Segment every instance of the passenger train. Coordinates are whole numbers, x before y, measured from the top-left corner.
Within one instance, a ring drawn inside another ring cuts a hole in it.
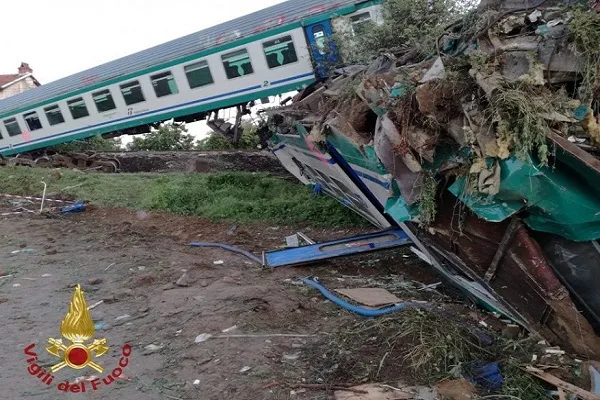
[[[189,122],[205,119],[212,111],[238,106],[266,97],[304,88],[325,77],[327,70],[326,66],[340,61],[334,46],[329,46],[333,33],[332,20],[339,16],[349,17],[346,21],[358,23],[368,20],[381,21],[381,5],[379,0],[289,0],[274,6],[52,82],[0,101],[0,156],[10,156],[96,135],[111,135],[145,133],[159,122],[172,119]]]

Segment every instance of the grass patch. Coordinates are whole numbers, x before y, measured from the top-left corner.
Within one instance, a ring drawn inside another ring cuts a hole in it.
[[[96,205],[140,209],[169,211],[178,214],[208,217],[212,219],[227,219],[239,222],[262,221],[281,224],[308,223],[317,226],[351,226],[364,225],[363,219],[331,198],[321,196],[317,197],[305,186],[260,173],[232,172],[208,174],[192,174],[180,173],[158,174],[149,173],[131,174],[103,174],[62,171],[60,178],[54,170],[23,167],[2,167],[0,171],[0,193],[41,196],[43,186],[40,182],[44,180],[48,185],[47,196],[90,201]]]
[[[326,382],[364,382],[369,381],[395,383],[400,382],[412,385],[432,385],[444,379],[454,379],[466,374],[473,362],[499,362],[504,383],[498,394],[514,396],[523,400],[545,398],[547,390],[539,380],[521,371],[518,366],[529,362],[535,340],[511,341],[497,337],[492,345],[482,344],[473,332],[473,328],[457,323],[455,318],[421,310],[410,310],[392,316],[362,321],[331,336],[329,342],[325,344],[311,362],[315,379],[322,379]]]

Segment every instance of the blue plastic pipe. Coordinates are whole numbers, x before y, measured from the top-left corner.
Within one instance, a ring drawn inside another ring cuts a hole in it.
[[[193,242],[188,245],[191,247],[210,247],[219,248],[233,252],[242,255],[255,262],[261,265],[264,265],[261,259],[249,252],[242,249],[224,244],[219,243],[203,242]]]
[[[367,317],[376,317],[408,309],[413,309],[417,308],[424,309],[431,309],[430,305],[413,302],[403,302],[386,308],[374,310],[356,306],[334,295],[323,286],[313,279],[303,278],[302,282],[320,291],[323,296],[337,305],[356,314]]]

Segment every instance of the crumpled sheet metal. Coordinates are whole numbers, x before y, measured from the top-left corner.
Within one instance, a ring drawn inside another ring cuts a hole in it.
[[[488,284],[494,292],[514,309],[524,318],[526,326],[540,334],[549,341],[583,354],[600,358],[600,340],[587,320],[578,313],[568,291],[559,280],[540,246],[525,227],[520,222],[501,257],[496,270]],[[437,219],[430,227],[430,231],[436,234],[429,236],[429,241],[468,263],[461,271],[473,279],[483,279],[492,264],[496,252],[508,226],[508,221],[497,223],[486,222],[472,214],[467,215],[460,225],[455,215],[454,205],[451,195],[446,194],[442,199]]]
[[[529,215],[523,220],[532,230],[556,234],[574,241],[588,241],[600,238],[600,198],[595,188],[600,187],[600,175],[592,182],[579,181],[566,165],[558,165],[553,169],[546,167],[535,167],[532,159],[530,163],[524,163],[513,157],[499,162],[501,170],[500,191],[493,197],[467,194],[466,178],[460,178],[448,189],[482,219],[492,222],[501,222],[518,212],[527,209]]]

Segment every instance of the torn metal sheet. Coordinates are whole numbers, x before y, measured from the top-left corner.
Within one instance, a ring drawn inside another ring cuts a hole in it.
[[[449,189],[453,194],[484,220],[492,222],[502,222],[517,212],[527,209],[529,215],[523,221],[534,230],[557,234],[575,241],[587,241],[597,239],[600,235],[600,197],[597,192],[600,187],[600,175],[594,177],[590,175],[594,180],[586,182],[577,180],[566,168],[535,167],[532,162],[525,163],[514,157],[499,161],[501,172],[500,191],[493,197],[469,194],[465,178],[459,178]]]
[[[328,259],[345,256],[353,255],[372,251],[397,247],[412,243],[406,234],[400,229],[391,230],[325,242],[294,248],[265,252],[264,257],[266,267],[271,268],[308,264]]]

